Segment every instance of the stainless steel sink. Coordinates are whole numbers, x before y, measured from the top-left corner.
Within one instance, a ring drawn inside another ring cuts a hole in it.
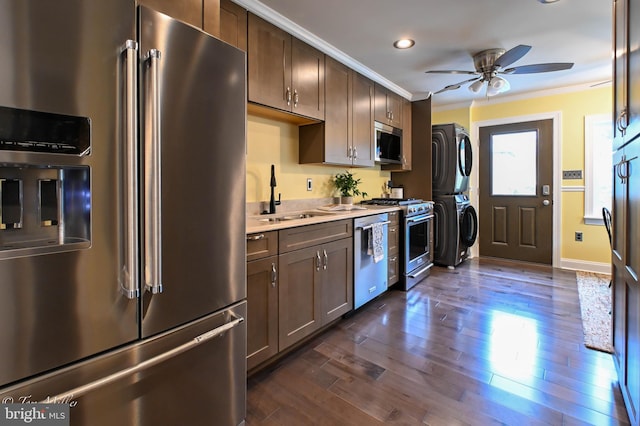
[[[293,212],[289,214],[285,214],[281,216],[267,217],[259,217],[255,219],[260,222],[277,223],[283,221],[298,220],[311,218],[319,216],[328,216],[333,214],[329,212],[309,211],[302,212]]]

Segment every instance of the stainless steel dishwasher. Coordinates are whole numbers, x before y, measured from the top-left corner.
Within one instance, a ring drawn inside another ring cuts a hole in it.
[[[354,309],[358,308],[387,290],[388,286],[388,226],[389,222],[387,213],[382,213],[355,219],[354,224],[355,233],[354,240]],[[382,236],[383,258],[376,263],[373,254],[370,254],[369,242],[372,237],[372,229],[376,223],[382,224]]]

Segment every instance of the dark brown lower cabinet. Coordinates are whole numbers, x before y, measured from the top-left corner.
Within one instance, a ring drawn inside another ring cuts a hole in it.
[[[279,314],[279,350],[283,350],[351,310],[353,306],[353,281],[352,238],[346,238],[338,241],[297,250],[280,255],[279,260],[280,271],[278,296]]]
[[[619,382],[631,424],[640,424],[640,354],[640,284],[637,279],[640,274],[640,139],[637,139],[614,153],[613,217],[612,266],[613,292],[613,332],[614,356]]]
[[[251,261],[247,263],[247,367],[248,371],[277,354],[278,348],[278,256],[272,256],[258,260]]]
[[[400,273],[400,259],[399,255],[400,235],[400,227],[399,218],[400,212],[389,212],[388,239],[388,286],[394,285],[399,281]]]

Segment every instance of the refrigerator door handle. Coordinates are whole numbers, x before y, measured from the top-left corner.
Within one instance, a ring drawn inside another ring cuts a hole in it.
[[[144,189],[145,205],[145,235],[144,239],[145,249],[145,288],[153,294],[161,293],[163,289],[162,280],[162,252],[161,227],[162,223],[161,214],[161,125],[159,67],[161,52],[155,49],[150,49],[147,53],[145,59],[148,69],[146,106],[145,157],[144,171],[145,175]]]
[[[138,144],[137,131],[138,127],[137,118],[137,59],[138,43],[133,40],[127,40],[122,51],[125,62],[125,106],[124,117],[125,123],[124,162],[124,174],[121,186],[125,191],[123,226],[125,244],[120,273],[119,277],[120,289],[123,295],[131,300],[139,297],[139,287],[138,280],[139,274],[138,249],[139,245],[138,236],[139,231],[138,224],[138,216],[139,210],[137,189],[138,185]]]
[[[172,349],[133,366],[77,387],[57,395],[48,397],[41,403],[50,403],[53,401],[66,401],[78,398],[96,389],[103,387],[126,377],[140,372],[168,360],[226,332],[244,322],[244,318],[231,313],[232,320],[212,330],[202,334]]]

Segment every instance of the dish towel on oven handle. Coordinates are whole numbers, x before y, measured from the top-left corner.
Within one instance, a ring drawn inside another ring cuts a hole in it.
[[[378,263],[380,261],[384,259],[384,247],[383,243],[384,229],[383,230],[384,224],[382,223],[374,223],[369,230],[368,237],[368,245],[367,254],[372,255],[373,257],[374,263]]]

